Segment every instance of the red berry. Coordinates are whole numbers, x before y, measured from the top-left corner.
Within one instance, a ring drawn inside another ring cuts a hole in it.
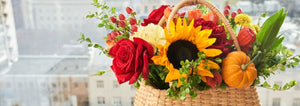
[[[130,21],[130,25],[136,25],[136,23],[137,23],[135,18],[132,18],[128,21]]]
[[[227,4],[224,9],[226,10],[230,10],[231,9],[230,5]]]
[[[112,16],[113,17],[110,17],[111,22],[116,23],[117,19],[116,18]]]
[[[235,18],[236,14],[237,16],[236,12],[232,12],[231,15],[232,18]]]
[[[229,16],[229,10],[227,8],[225,11],[224,9],[224,14],[225,16]]]
[[[110,33],[108,33],[107,36],[108,40],[111,41],[113,40],[112,34]]]
[[[129,7],[126,7],[126,11],[129,15],[130,14],[134,11]]]
[[[120,27],[124,28],[126,25],[125,21],[124,20],[120,20],[118,23]]]
[[[240,8],[237,10],[238,14],[243,14],[243,12]]]
[[[120,20],[125,20],[126,17],[122,14],[120,14],[119,17]]]
[[[132,25],[134,26],[131,26],[131,31],[133,32],[137,32],[138,28],[136,25]]]

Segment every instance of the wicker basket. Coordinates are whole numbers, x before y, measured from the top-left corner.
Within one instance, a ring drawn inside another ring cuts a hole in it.
[[[156,106],[183,106],[181,105],[188,106],[213,106],[217,105],[217,106],[221,105],[222,106],[232,105],[245,106],[243,105],[252,106],[260,106],[259,99],[258,95],[256,91],[256,88],[252,86],[248,88],[244,89],[233,88],[231,87],[227,87],[226,90],[216,89],[211,89],[204,91],[197,91],[198,96],[194,99],[191,99],[189,95],[187,95],[185,100],[175,100],[174,98],[170,98],[166,96],[166,90],[162,90],[156,89],[153,87],[149,85],[144,85],[144,82],[142,82],[140,87],[137,91],[136,93],[134,105],[137,106],[151,106],[149,105]],[[234,41],[234,45],[237,50],[240,51],[240,47],[237,40],[233,30],[224,15],[213,5],[205,0],[183,0],[179,3],[173,8],[167,21],[165,17],[164,17],[160,20],[159,25],[161,25],[167,22],[167,26],[165,27],[169,28],[169,23],[168,23],[175,15],[180,8],[197,4],[199,4],[203,5],[207,7],[218,16],[218,17],[224,24],[233,41]]]
[[[226,88],[226,90],[216,89],[211,89],[204,91],[197,91],[198,96],[195,97],[197,98],[192,99],[187,95],[185,100],[175,100],[174,98],[170,98],[166,96],[166,90],[160,90],[153,87],[149,85],[144,85],[144,82],[142,82],[140,88],[137,90],[134,103],[135,106],[217,106],[228,106],[226,105],[233,106],[237,106],[235,105],[242,106],[260,106],[260,105],[257,92],[256,93],[256,88],[251,86],[251,87],[245,89],[241,89],[229,87]]]

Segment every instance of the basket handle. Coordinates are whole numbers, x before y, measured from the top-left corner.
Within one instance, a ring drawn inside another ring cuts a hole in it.
[[[176,5],[172,10],[172,11],[169,16],[167,22],[167,26],[166,26],[169,32],[170,28],[169,30],[169,23],[173,16],[174,17],[175,15],[178,11],[180,9],[183,7],[188,6],[190,6],[194,5],[199,4],[203,5],[207,7],[214,13],[219,17],[224,24],[228,32],[229,32],[230,36],[234,43],[235,48],[239,51],[241,50],[238,42],[233,30],[230,25],[226,18],[225,17],[214,5],[209,2],[205,0],[183,0],[181,1],[177,4]],[[162,24],[165,19],[165,17],[162,17],[162,18],[159,23],[159,25]]]

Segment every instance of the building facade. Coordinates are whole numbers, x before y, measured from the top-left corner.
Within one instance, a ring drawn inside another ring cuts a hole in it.
[[[136,89],[133,85],[128,85],[130,84],[126,83],[119,85],[113,72],[110,71],[101,76],[89,76],[89,100],[90,106],[132,106],[134,102],[134,100]]]
[[[18,57],[18,48],[17,44],[15,27],[14,18],[13,9],[12,5],[11,0],[1,0],[0,5],[0,75],[5,73],[8,72],[13,62],[17,61]]]

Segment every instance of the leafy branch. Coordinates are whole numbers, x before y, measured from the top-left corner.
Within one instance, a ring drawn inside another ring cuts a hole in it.
[[[270,83],[269,85],[267,81],[266,81],[262,84],[258,86],[260,87],[264,87],[262,88],[270,89],[276,91],[283,91],[288,90],[297,84],[297,83],[294,79],[292,82],[291,80],[288,84],[287,82],[284,86],[281,86],[277,84],[273,84],[273,86],[270,85]]]

